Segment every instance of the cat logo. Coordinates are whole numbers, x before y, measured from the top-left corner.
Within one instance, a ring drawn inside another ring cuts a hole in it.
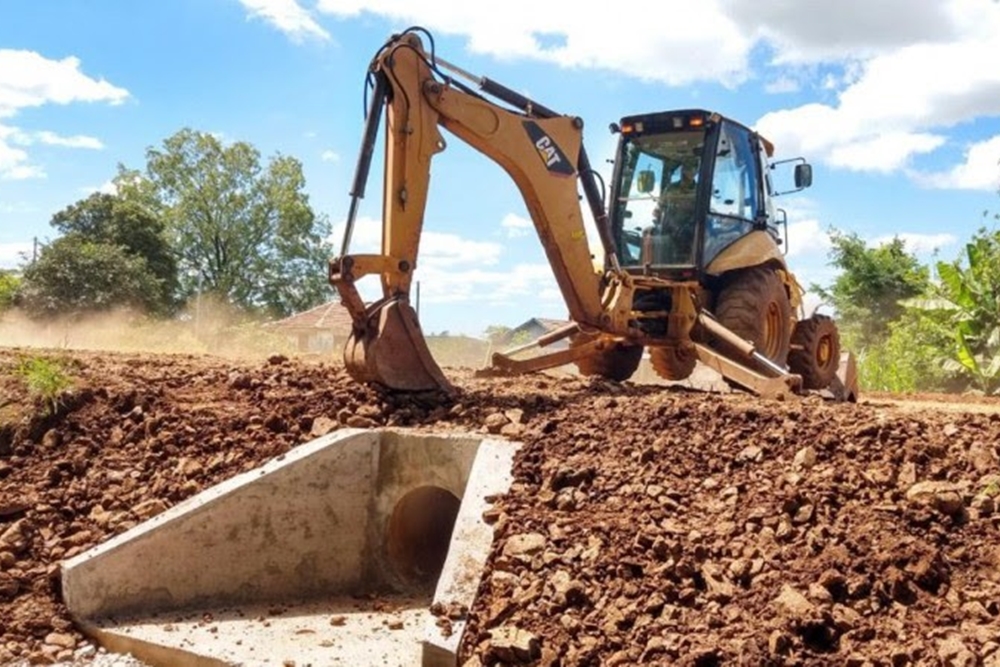
[[[572,176],[576,173],[573,166],[553,139],[545,133],[539,125],[533,121],[522,121],[526,131],[532,141],[540,158],[550,172],[554,174]]]

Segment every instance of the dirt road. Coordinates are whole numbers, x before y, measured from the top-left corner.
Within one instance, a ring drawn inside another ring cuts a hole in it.
[[[460,395],[391,398],[354,384],[334,365],[296,360],[241,362],[208,357],[78,353],[62,358],[75,382],[56,415],[43,418],[12,371],[18,351],[0,352],[0,662],[69,660],[83,645],[58,598],[57,563],[220,481],[251,468],[330,428],[384,426],[491,432],[522,441],[513,491],[501,500],[494,549],[464,644],[470,664],[526,661],[546,665],[635,665],[883,664],[1000,665],[1000,512],[993,512],[1000,489],[1000,405],[984,398],[969,405],[929,396],[907,402],[879,395],[860,405],[831,405],[813,399],[771,403],[741,396],[563,378],[476,379],[459,374]]]

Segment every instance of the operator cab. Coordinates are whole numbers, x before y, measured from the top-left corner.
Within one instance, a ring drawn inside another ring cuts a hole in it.
[[[627,117],[620,122],[620,139],[612,188],[611,223],[620,265],[629,272],[650,272],[677,278],[694,278],[725,248],[754,230],[768,230],[779,244],[777,221],[771,203],[772,190],[767,159],[774,151],[770,143],[745,126],[711,112],[700,110],[681,110]],[[801,189],[811,184],[811,167],[800,163],[795,170],[796,188]]]

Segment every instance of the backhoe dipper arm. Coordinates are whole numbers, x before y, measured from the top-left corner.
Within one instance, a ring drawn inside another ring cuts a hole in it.
[[[572,318],[581,324],[599,325],[602,312],[602,274],[594,266],[584,226],[577,190],[577,166],[582,150],[582,120],[560,115],[539,116],[508,110],[447,80],[441,81],[433,74],[437,67],[414,33],[405,33],[390,41],[373,60],[372,73],[377,77],[375,107],[384,96],[386,131],[381,255],[349,255],[346,237],[342,255],[331,261],[330,276],[354,320],[354,334],[344,355],[349,369],[359,379],[379,382],[395,389],[445,387],[443,375],[431,359],[407,301],[422,232],[433,156],[445,149],[442,126],[496,162],[511,176],[523,197]],[[381,275],[383,299],[367,307],[362,303],[353,282],[368,273]],[[354,187],[351,214],[355,213],[367,170],[366,149],[363,145]],[[380,344],[393,359],[394,369],[379,366]],[[420,360],[401,372],[408,359]],[[366,132],[366,141],[374,142],[374,132]],[[348,221],[348,235],[353,224],[353,214]],[[408,382],[423,373],[423,380]]]

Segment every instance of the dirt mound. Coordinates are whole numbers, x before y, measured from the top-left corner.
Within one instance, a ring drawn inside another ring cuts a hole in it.
[[[69,659],[83,645],[58,598],[58,560],[74,555],[198,492],[335,427],[392,425],[443,430],[480,430],[522,440],[512,492],[499,502],[494,549],[462,649],[471,663],[530,663],[554,665],[677,664],[1000,664],[1000,515],[993,512],[999,490],[1000,415],[931,411],[913,412],[886,405],[837,406],[810,399],[785,403],[609,383],[539,377],[483,381],[459,376],[460,394],[450,402],[439,396],[386,397],[350,382],[338,367],[279,358],[247,365],[205,357],[77,354],[67,363],[77,382],[57,414],[42,418],[13,374],[14,353],[0,354],[0,661]]]

